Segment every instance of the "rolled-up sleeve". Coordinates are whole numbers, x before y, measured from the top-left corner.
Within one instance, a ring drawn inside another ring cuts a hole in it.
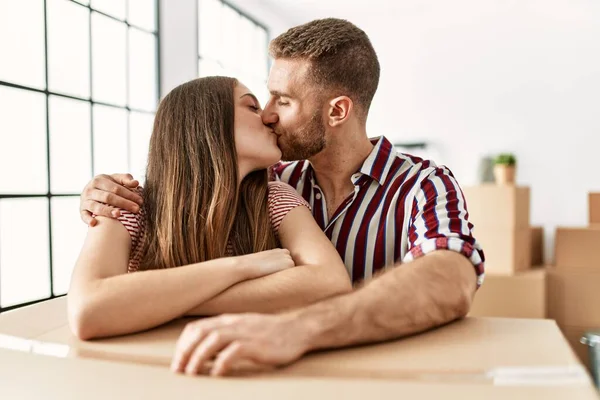
[[[468,221],[468,215],[466,203],[462,192],[456,180],[449,169],[442,167],[436,167],[422,181],[415,194],[408,234],[408,251],[402,261],[408,262],[437,250],[447,250],[454,251],[463,255],[473,264],[477,277],[478,288],[483,282],[484,276],[484,263],[485,259],[483,250],[472,234],[473,225]]]

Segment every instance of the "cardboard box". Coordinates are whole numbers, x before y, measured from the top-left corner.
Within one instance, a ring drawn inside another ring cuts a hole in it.
[[[483,184],[483,185],[463,188],[463,193],[466,200],[469,217],[469,221],[473,223],[476,228],[487,227],[511,229],[522,229],[529,228],[530,224],[530,191],[529,187],[524,187],[509,185]]]
[[[491,318],[473,318],[469,317],[440,328],[399,340],[366,346],[320,352],[307,355],[297,362],[288,367],[268,372],[267,377],[328,377],[420,380],[434,376],[437,382],[450,381],[454,383],[474,381],[492,384],[506,373],[522,367],[529,371],[536,371],[540,368],[553,367],[576,368],[581,365],[572,352],[555,322],[550,320]],[[92,341],[80,341],[73,336],[66,325],[43,333],[27,340],[32,345],[20,347],[36,352],[43,351],[49,355],[48,349],[67,357],[91,358],[162,366],[166,367],[170,364],[176,341],[185,325],[190,319],[180,319],[155,329],[136,334]],[[7,325],[4,314],[0,314],[0,334],[12,329]],[[63,299],[53,301],[67,307]],[[32,309],[23,314],[32,316]],[[19,323],[13,316],[11,324]]]
[[[560,227],[556,229],[555,244],[555,264],[558,269],[596,269],[600,272],[600,225],[593,227],[572,228],[564,227]]]
[[[588,270],[571,271],[551,268],[547,271],[547,305],[548,317],[557,321],[560,326],[577,326],[581,327],[590,326],[600,327],[600,271]]]
[[[540,225],[535,227],[531,227],[531,246],[530,259],[531,257],[530,266],[541,266],[545,264],[544,259],[544,229]]]
[[[495,386],[489,385],[456,383],[414,382],[362,378],[358,379],[288,378],[283,379],[239,378],[217,379],[205,377],[190,377],[173,374],[165,368],[92,360],[50,357],[0,349],[0,398],[25,400],[54,399],[146,399],[150,400],[175,398],[232,399],[292,400],[307,399],[346,399],[351,400],[413,398],[442,398],[451,400],[480,399],[581,399],[597,399],[596,391],[588,381],[567,382],[543,386],[523,386],[516,382],[509,386],[504,381]]]
[[[486,274],[484,284],[477,290],[469,315],[476,317],[497,317],[520,318],[546,318],[546,269],[539,269],[519,273],[512,276],[499,276]]]
[[[589,220],[589,224],[600,224],[600,193],[589,193],[588,196]]]
[[[505,228],[497,228],[485,226],[477,226],[473,232],[474,236],[481,245],[485,255],[485,269],[486,275],[511,275],[519,271],[524,271],[531,268],[531,229],[528,227],[516,230]]]

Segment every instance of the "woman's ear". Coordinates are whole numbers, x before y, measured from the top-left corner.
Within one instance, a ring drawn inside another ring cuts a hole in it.
[[[339,96],[329,101],[328,120],[329,126],[334,127],[338,126],[342,124],[347,121],[353,108],[353,102],[349,97],[345,96]]]

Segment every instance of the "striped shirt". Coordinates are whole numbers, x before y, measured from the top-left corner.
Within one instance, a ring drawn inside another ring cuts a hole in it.
[[[308,203],[290,186],[282,182],[269,182],[268,187],[268,199],[267,197],[269,215],[274,233],[277,239],[280,226],[284,218],[293,208],[303,205],[310,209]],[[143,206],[138,213],[132,213],[125,210],[121,210],[121,215],[118,219],[124,226],[130,234],[131,240],[131,248],[129,260],[128,271],[133,272],[139,270],[141,260],[143,255],[142,252],[146,231],[146,214]],[[233,255],[232,250],[230,245],[227,246],[227,255]],[[139,186],[137,190],[140,195],[143,195],[143,189]]]
[[[469,221],[464,196],[456,180],[449,169],[443,166],[438,167],[433,162],[398,152],[385,137],[371,139],[374,148],[361,167],[351,178],[355,190],[338,208],[329,221],[325,196],[318,184],[311,164],[307,160],[276,164],[273,168],[274,179],[288,183],[310,204],[315,220],[337,249],[354,283],[370,278],[377,272],[414,259],[439,249],[455,251],[467,257],[474,266],[480,286],[484,277],[484,253],[472,234],[473,225]]]

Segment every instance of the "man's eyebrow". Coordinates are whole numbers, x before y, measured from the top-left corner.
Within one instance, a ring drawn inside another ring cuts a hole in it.
[[[241,99],[247,96],[251,97],[256,103],[260,104],[258,100],[254,94],[250,93],[246,93],[239,97],[241,98],[239,99]]]
[[[291,98],[292,96],[290,94],[282,92],[275,90],[271,90],[270,93],[271,95],[279,97],[286,97]]]

